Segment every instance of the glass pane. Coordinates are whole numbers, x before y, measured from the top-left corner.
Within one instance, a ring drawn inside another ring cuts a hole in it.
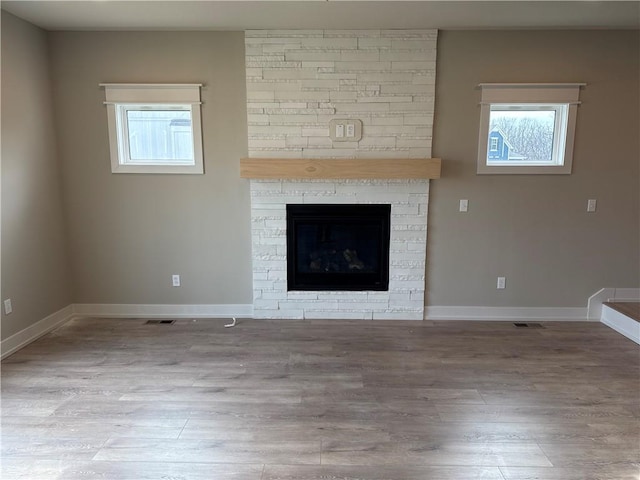
[[[553,164],[553,153],[554,133],[556,118],[556,110],[492,110],[490,114],[490,120],[487,156],[487,164],[529,163]]]
[[[138,163],[157,163],[161,161],[172,164],[194,164],[191,112],[187,110],[135,110],[127,109],[127,115],[129,142],[129,156],[132,161]]]
[[[303,273],[333,273],[358,274],[375,272],[379,269],[380,249],[382,248],[380,240],[382,227],[377,223],[364,223],[346,224],[339,222],[319,221],[315,223],[306,223],[300,222],[296,231],[296,239],[297,253],[296,264],[297,270]]]

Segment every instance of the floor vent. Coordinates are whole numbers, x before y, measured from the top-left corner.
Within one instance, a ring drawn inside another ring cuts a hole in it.
[[[544,326],[539,323],[513,323],[514,326],[518,328],[539,328],[537,329],[545,328]]]
[[[154,325],[170,325],[175,323],[175,320],[159,320],[153,319],[155,320],[147,320],[145,324]]]

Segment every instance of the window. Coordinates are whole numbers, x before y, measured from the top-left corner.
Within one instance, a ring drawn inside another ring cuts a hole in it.
[[[105,88],[109,133],[112,173],[156,173],[203,174],[202,134],[200,107],[200,84],[101,84]]]
[[[481,84],[482,93],[477,174],[571,174],[573,146],[580,86],[585,84]]]

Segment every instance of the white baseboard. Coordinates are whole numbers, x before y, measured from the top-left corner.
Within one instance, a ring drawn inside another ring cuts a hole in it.
[[[602,310],[602,315],[601,322],[638,344],[640,344],[640,323],[609,307],[604,306]]]
[[[67,321],[73,317],[73,306],[69,305],[28,327],[0,342],[0,358],[3,359],[34,341]]]
[[[132,318],[253,318],[253,306],[249,304],[178,305],[102,304],[71,304],[0,342],[0,360],[22,348],[71,319],[77,317]]]
[[[164,305],[146,304],[72,304],[52,314],[23,330],[0,342],[0,358],[4,358],[49,332],[74,317],[137,318],[253,318],[253,304]],[[601,320],[600,315],[596,318],[587,317],[588,308],[560,307],[556,308],[534,307],[486,307],[464,306],[427,306],[425,310],[424,320],[508,321],[570,321]],[[611,320],[602,318],[602,322],[608,325],[640,344],[639,336],[632,325],[613,326]],[[633,299],[634,294],[640,293],[639,289],[603,289],[601,296],[607,300],[617,291],[627,299]],[[630,332],[631,336],[618,329]],[[592,308],[590,298],[589,315]],[[592,302],[594,306],[599,297]]]
[[[74,316],[89,317],[122,318],[228,318],[232,317],[241,318],[253,318],[253,304],[226,304],[184,305],[176,304],[172,305],[144,304],[73,304],[73,312]]]
[[[454,320],[477,321],[524,321],[528,320],[543,321],[587,321],[587,309],[578,307],[496,307],[474,306],[427,306],[425,309],[425,320]]]

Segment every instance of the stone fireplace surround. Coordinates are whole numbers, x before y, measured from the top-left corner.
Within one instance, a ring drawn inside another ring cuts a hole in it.
[[[424,307],[427,218],[429,180],[251,180],[251,203],[254,318],[322,319],[327,318],[374,320],[423,320]],[[286,232],[286,206],[288,204],[305,204],[340,203],[344,204],[375,203],[391,205],[391,228],[388,291],[287,291]]]
[[[424,302],[429,179],[417,179],[262,179],[250,178],[251,204],[254,318],[304,319],[423,320]],[[414,159],[431,157],[437,30],[255,30],[245,32],[248,133],[248,157],[255,159]],[[359,203],[391,204],[391,228],[388,291],[287,291],[286,234],[286,204]],[[363,138],[357,142],[331,142],[328,125],[332,119],[359,119],[363,126]]]

